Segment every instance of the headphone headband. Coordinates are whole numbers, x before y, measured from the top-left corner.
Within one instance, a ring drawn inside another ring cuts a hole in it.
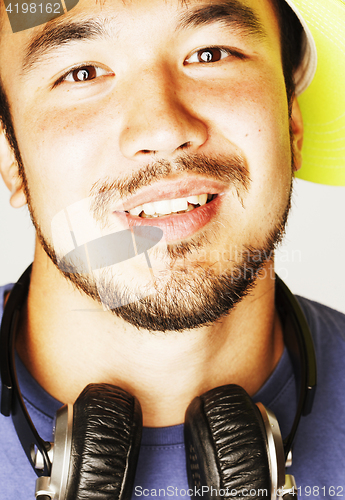
[[[298,402],[296,415],[290,432],[284,442],[285,461],[292,447],[301,416],[306,416],[311,412],[315,394],[317,378],[316,358],[312,336],[307,321],[299,303],[284,282],[276,274],[276,290],[275,294],[276,302],[276,306],[282,322],[284,341],[291,358],[294,370],[296,382],[300,387],[300,393]]]
[[[29,415],[23,400],[19,387],[15,365],[15,333],[17,329],[20,313],[28,294],[32,265],[30,265],[22,275],[13,288],[8,299],[4,312],[0,332],[0,364],[2,389],[1,394],[1,413],[6,416],[11,416],[18,436],[26,455],[35,471],[38,476],[51,474],[51,462],[48,456],[48,451],[50,448],[50,443],[44,441],[39,435]],[[43,468],[39,469],[35,467],[35,449],[39,450],[43,458]]]

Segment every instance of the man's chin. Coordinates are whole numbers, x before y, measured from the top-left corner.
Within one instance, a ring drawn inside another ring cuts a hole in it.
[[[243,247],[241,253],[236,251],[236,260],[232,256],[210,259],[210,252],[206,252],[208,246],[204,236],[188,244],[169,246],[163,254],[159,252],[150,254],[151,268],[143,254],[127,261],[89,273],[80,274],[74,271],[78,268],[72,265],[71,272],[66,269],[61,269],[52,247],[41,237],[40,241],[43,248],[62,275],[78,290],[99,304],[103,309],[139,329],[160,332],[189,330],[212,324],[230,313],[233,309],[253,288],[265,264],[272,258],[274,246],[278,240],[279,233],[276,237],[268,239],[264,248]],[[203,259],[203,250],[207,258]]]
[[[97,282],[81,275],[65,275],[79,290],[95,300],[107,311],[137,328],[149,331],[180,331],[197,328],[214,323],[226,315],[252,290],[264,264],[256,262],[252,263],[245,262],[237,266],[231,271],[227,271],[221,274],[216,274],[213,270],[180,268],[169,273],[169,279],[165,278],[155,281],[153,289],[151,285],[138,286],[130,288],[127,279],[126,284],[118,279],[112,279],[108,272],[98,273]]]

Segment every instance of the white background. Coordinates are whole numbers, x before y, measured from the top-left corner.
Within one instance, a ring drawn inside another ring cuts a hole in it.
[[[319,185],[297,180],[295,184],[295,191],[292,210],[290,217],[286,236],[276,256],[276,270],[292,290],[293,292],[326,304],[345,313],[345,261],[344,257],[345,249],[345,187],[332,187]],[[33,259],[34,243],[34,231],[26,208],[14,210],[9,206],[9,194],[2,180],[0,180],[0,285],[16,281],[22,272]]]

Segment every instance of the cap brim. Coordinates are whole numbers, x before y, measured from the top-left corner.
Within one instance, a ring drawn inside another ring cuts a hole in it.
[[[316,72],[313,80],[309,86],[298,98],[303,117],[305,130],[303,149],[303,166],[297,174],[297,177],[313,182],[331,185],[345,186],[345,3],[341,0],[286,0],[290,4],[295,5],[307,24],[313,36],[317,49],[318,59]]]

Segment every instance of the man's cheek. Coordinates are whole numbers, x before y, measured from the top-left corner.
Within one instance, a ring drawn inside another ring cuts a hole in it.
[[[55,196],[62,195],[56,190],[62,188],[65,193],[76,193],[77,199],[70,199],[69,204],[88,194],[82,191],[85,188],[89,189],[92,185],[101,176],[101,168],[94,171],[99,165],[99,157],[102,152],[102,144],[99,144],[92,129],[84,131],[80,130],[72,132],[63,128],[50,126],[40,131],[34,130],[30,132],[26,132],[25,136],[18,136],[23,162],[28,173],[28,180],[32,179],[36,186],[40,186],[42,193],[51,191],[55,191]]]
[[[96,103],[92,106],[83,106],[77,103],[73,109],[54,108],[44,109],[38,114],[32,107],[25,112],[24,120],[19,120],[18,138],[26,157],[26,161],[31,163],[39,161],[48,167],[49,164],[59,164],[60,173],[65,166],[86,176],[89,168],[94,171],[96,164],[98,175],[102,175],[102,167],[104,160],[100,161],[106,155],[114,160],[118,153],[117,149],[119,132],[119,126],[115,118],[108,116],[101,106],[97,107]],[[29,130],[25,123],[31,123]]]

